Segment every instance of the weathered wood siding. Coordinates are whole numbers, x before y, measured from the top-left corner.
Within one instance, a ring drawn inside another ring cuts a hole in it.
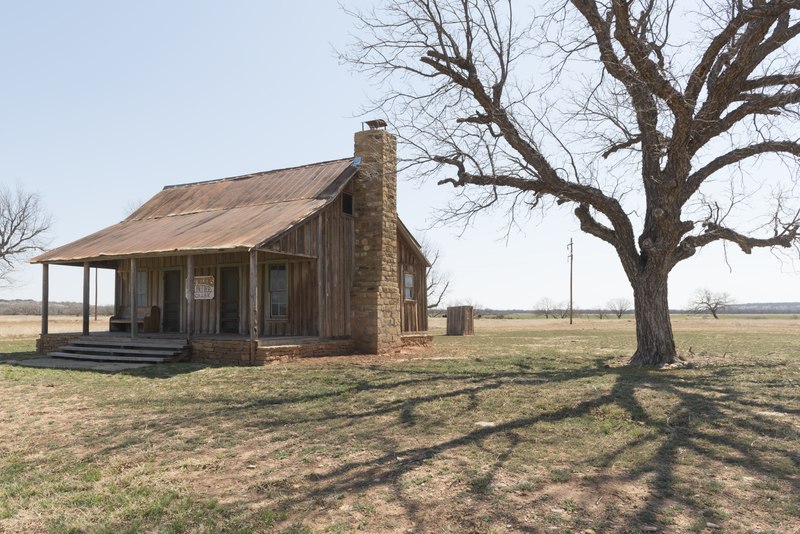
[[[447,307],[447,318],[446,329],[447,335],[460,335],[458,336],[474,335],[474,318],[472,306]]]
[[[284,234],[268,245],[270,252],[258,252],[258,285],[261,315],[259,325],[259,336],[297,336],[346,337],[350,335],[350,294],[353,272],[353,218],[342,212],[341,194],[334,202],[310,220]],[[221,267],[236,266],[239,270],[239,334],[247,334],[249,322],[248,289],[249,285],[249,257],[247,251],[195,255],[195,276],[214,276],[217,285],[213,300],[195,300],[194,314],[196,334],[219,334],[219,272]],[[145,315],[151,306],[163,307],[163,271],[176,269],[181,271],[181,280],[186,281],[187,256],[139,258],[137,268],[148,272],[148,296],[146,302],[137,303],[140,314]],[[270,317],[267,265],[280,262],[287,266],[288,297],[287,317],[276,319]],[[117,262],[117,288],[115,295],[117,314],[127,315],[129,263],[126,259]],[[181,331],[185,333],[186,307],[184,282],[182,288]]]
[[[309,295],[303,295],[303,310],[313,309],[317,319],[319,336],[326,338],[350,336],[350,294],[354,269],[354,230],[353,217],[342,210],[342,194],[337,199],[312,219],[283,235],[268,245],[271,250],[288,254],[312,256],[317,258],[312,272],[295,272],[294,276],[308,281],[309,285],[295,286],[290,272],[290,291],[295,287],[311,287],[315,293],[313,297]],[[316,302],[320,302],[321,306],[317,309]],[[349,194],[349,185],[344,192]],[[292,296],[290,292],[290,308]]]
[[[409,242],[402,233],[398,231],[398,242],[399,282],[400,294],[403,301],[401,310],[403,332],[410,332],[427,331],[428,327],[427,316],[427,306],[426,265],[420,256],[415,244]],[[409,300],[405,299],[404,282],[404,276],[407,272],[414,275],[413,298]]]
[[[285,263],[287,267],[288,289],[288,317],[284,319],[271,319],[269,306],[270,300],[266,268],[260,268],[261,283],[259,292],[263,297],[262,312],[263,336],[308,336],[317,335],[316,298],[316,272],[314,260],[288,261],[272,260],[267,263]]]
[[[140,311],[149,310],[150,306],[163,306],[163,272],[169,270],[180,270],[182,283],[181,288],[181,331],[185,333],[186,302],[185,298],[186,256],[162,256],[157,257],[140,258],[137,263],[137,269],[148,271],[148,303],[137,303]],[[239,268],[239,316],[240,320],[239,333],[243,334],[247,333],[248,308],[247,303],[248,264],[249,258],[247,252],[230,252],[217,254],[205,254],[195,256],[195,276],[214,276],[215,283],[219,283],[219,268],[223,266],[234,266]],[[215,298],[210,300],[195,300],[195,322],[194,333],[199,334],[214,334],[219,332],[219,288],[215,286]],[[127,281],[129,265],[127,260],[119,261],[117,269],[118,278]],[[117,291],[117,311],[122,313],[127,303],[126,291]]]

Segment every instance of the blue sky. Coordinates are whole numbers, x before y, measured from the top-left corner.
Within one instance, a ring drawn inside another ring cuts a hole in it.
[[[165,185],[224,177],[344,157],[352,154],[352,134],[361,127],[361,111],[376,88],[338,61],[333,49],[345,47],[354,24],[333,1],[265,2],[261,1],[11,2],[0,0],[0,183],[38,191],[55,222],[50,236],[52,247],[63,244],[124,219],[130,206],[149,198]],[[450,301],[470,301],[497,308],[531,308],[542,296],[562,301],[568,294],[566,243],[575,239],[575,299],[579,306],[593,307],[620,296],[630,297],[631,291],[611,248],[580,232],[570,212],[561,208],[540,221],[531,221],[505,239],[505,221],[501,214],[486,214],[471,228],[447,227],[427,231],[428,237],[441,251],[441,264],[453,280]],[[728,292],[740,302],[800,300],[800,277],[789,263],[780,264],[767,250],[747,256],[729,247],[730,273],[723,259],[723,248],[716,244],[676,268],[671,279],[671,306],[683,307],[698,287]],[[419,237],[451,195],[452,189],[400,179],[398,212]],[[82,274],[78,268],[53,267],[51,283],[51,300],[80,300]],[[16,274],[17,287],[0,289],[0,298],[40,298],[40,266],[26,266]],[[112,302],[114,293],[109,276],[101,276],[100,302]]]

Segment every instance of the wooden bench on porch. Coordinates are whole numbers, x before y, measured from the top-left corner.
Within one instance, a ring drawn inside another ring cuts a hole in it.
[[[148,315],[141,317],[137,317],[137,332],[154,333],[160,331],[160,309],[156,306],[152,306]],[[130,332],[131,321],[130,316],[119,315],[115,315],[109,318],[109,332]]]

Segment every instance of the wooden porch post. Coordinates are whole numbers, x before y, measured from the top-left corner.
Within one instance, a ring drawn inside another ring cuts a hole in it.
[[[138,287],[137,278],[137,263],[136,258],[130,258],[130,275],[129,277],[130,281],[129,285],[130,319],[131,322],[130,327],[131,338],[136,337],[138,327],[137,312],[138,303],[137,302],[137,285]]]
[[[257,249],[250,250],[249,281],[249,296],[250,318],[250,342],[257,342],[259,335],[258,329],[259,321],[259,316],[258,281],[258,253]]]
[[[192,339],[194,323],[195,301],[194,289],[195,259],[193,255],[187,256],[187,315],[186,313],[187,321],[186,327],[187,341]]]
[[[326,320],[327,316],[325,293],[326,288],[325,283],[324,258],[325,251],[324,249],[322,227],[322,220],[318,218],[317,223],[316,255],[317,285],[317,336],[321,338],[327,337],[328,331],[323,325],[327,324]],[[351,310],[347,310],[348,315]]]
[[[42,320],[41,329],[41,335],[45,337],[48,333],[49,303],[49,264],[43,262],[42,266],[43,270],[42,293],[42,305],[41,316]]]
[[[89,324],[90,302],[90,266],[89,262],[84,262],[83,267],[83,317],[82,332],[84,336],[89,335]]]

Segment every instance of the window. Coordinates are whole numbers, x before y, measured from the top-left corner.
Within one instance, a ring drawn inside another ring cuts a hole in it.
[[[353,198],[352,194],[346,193],[342,193],[342,212],[349,215],[353,215]]]
[[[405,273],[403,280],[403,288],[404,300],[414,300],[414,275],[411,273]]]
[[[137,307],[148,307],[148,271],[137,271],[137,291],[136,295],[137,303]]]
[[[269,292],[269,314],[271,318],[286,318],[288,315],[288,276],[286,264],[272,264],[268,266]]]

